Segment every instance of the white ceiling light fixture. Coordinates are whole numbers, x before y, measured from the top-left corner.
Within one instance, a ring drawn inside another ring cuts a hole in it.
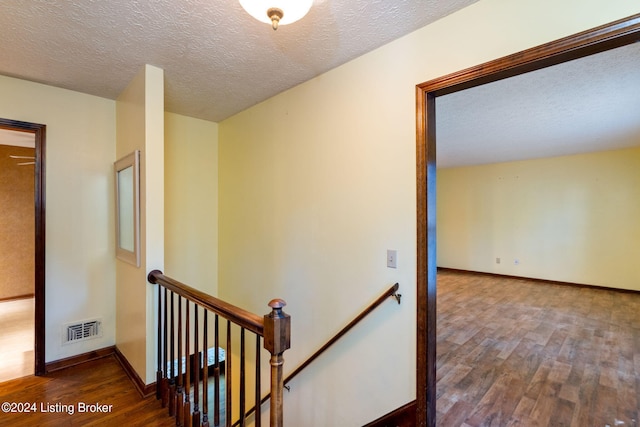
[[[271,24],[273,29],[277,30],[278,26],[292,23],[297,21],[304,17],[308,12],[314,0],[239,0],[242,7],[253,17],[262,22]]]

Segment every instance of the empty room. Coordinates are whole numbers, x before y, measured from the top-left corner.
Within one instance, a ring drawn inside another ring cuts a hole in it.
[[[634,44],[440,97],[438,101],[438,330],[437,405],[439,425],[603,425],[638,425],[640,354],[640,268],[636,260],[640,249],[640,131],[637,114],[640,85],[640,47]]]

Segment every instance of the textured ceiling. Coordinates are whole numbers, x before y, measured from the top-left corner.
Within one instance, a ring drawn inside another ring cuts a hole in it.
[[[518,76],[436,98],[436,123],[438,143],[437,160],[439,167],[448,167],[556,156],[640,146],[640,42],[630,45]]]
[[[114,100],[145,63],[165,70],[165,110],[217,122],[253,105],[473,3],[478,0],[315,0],[309,14],[300,21],[273,31],[269,25],[257,21],[244,11],[237,0],[85,0],[81,1],[25,0],[0,0],[0,74],[74,90]]]
[[[36,0],[0,0],[0,74],[115,99],[145,63],[165,69],[165,107],[168,111],[217,122],[466,6],[478,0],[315,0],[310,13],[299,22],[274,30],[245,13],[237,0],[153,0],[94,0],[72,1]],[[438,162],[440,167],[506,161],[626,147],[640,144],[640,47],[640,43],[580,60],[437,98]]]

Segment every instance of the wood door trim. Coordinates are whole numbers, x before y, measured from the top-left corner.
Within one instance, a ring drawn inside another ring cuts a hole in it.
[[[16,130],[33,133],[35,137],[35,192],[34,196],[35,202],[35,272],[34,283],[35,305],[35,341],[34,345],[35,365],[34,371],[36,376],[46,374],[45,355],[45,235],[46,230],[45,187],[45,157],[46,135],[46,125],[19,121],[0,118],[0,129]]]
[[[638,33],[640,29],[640,13],[629,17],[538,46],[428,81],[416,86],[424,91],[439,96],[478,86],[525,73],[587,56],[633,43],[638,41]]]
[[[435,100],[437,96],[444,95],[583,57],[640,41],[640,13],[614,22],[473,67],[422,83],[416,86],[417,228],[417,330],[416,345],[417,349],[416,370],[416,426],[436,427],[436,379],[435,375],[436,349],[436,238],[435,234],[436,190],[436,155]]]

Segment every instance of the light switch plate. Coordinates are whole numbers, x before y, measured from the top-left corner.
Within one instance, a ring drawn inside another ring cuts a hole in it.
[[[397,250],[387,250],[387,267],[390,268],[397,268]]]

